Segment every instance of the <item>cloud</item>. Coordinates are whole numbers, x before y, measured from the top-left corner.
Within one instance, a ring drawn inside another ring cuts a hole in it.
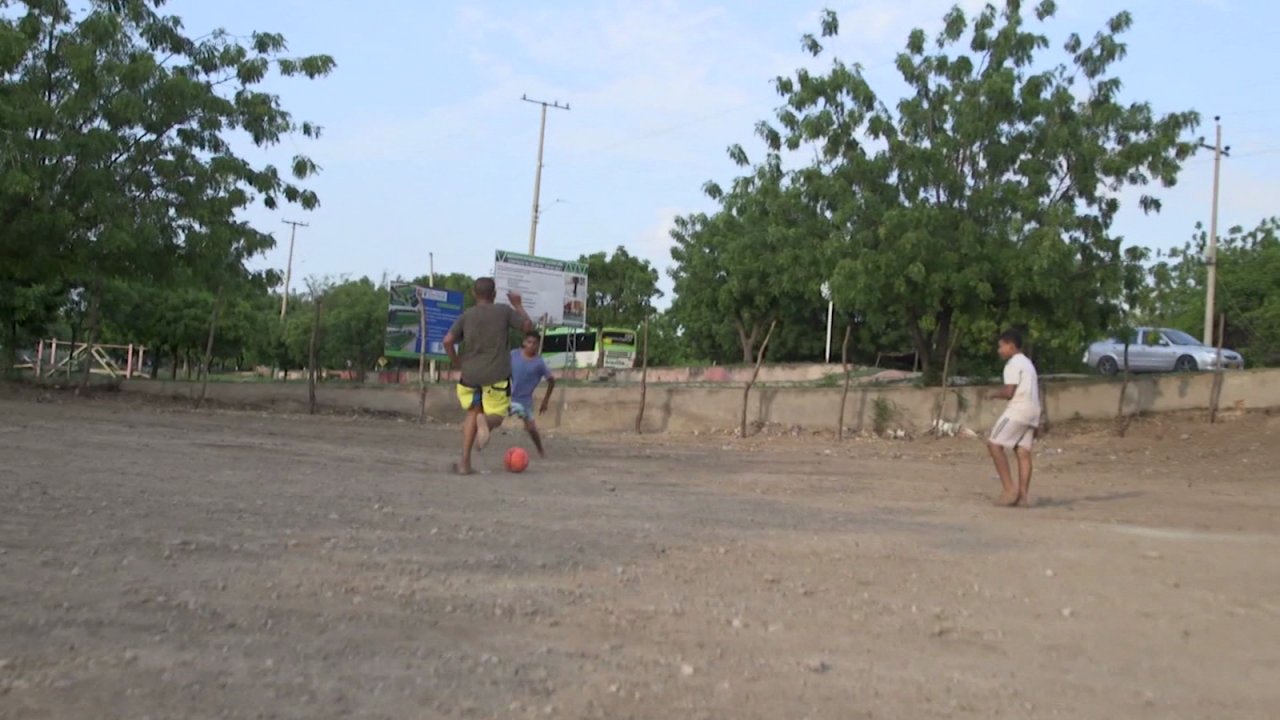
[[[683,139],[715,137],[718,146],[728,137],[748,135],[754,118],[750,111],[767,91],[767,58],[741,18],[730,17],[721,6],[668,0],[607,0],[584,7],[497,6],[473,2],[459,6],[448,34],[460,50],[462,63],[453,72],[467,75],[469,86],[484,89],[414,115],[388,118],[371,113],[326,138],[328,156],[365,160],[383,160],[450,150],[446,139],[482,136],[511,138],[513,128],[536,139],[537,123],[511,109],[521,96],[570,104],[572,111],[555,118],[555,151],[561,159],[597,157],[602,151],[612,157],[653,161],[682,159],[684,153],[669,143],[637,145],[628,141],[668,135],[686,126]]]
[[[655,209],[654,214],[657,220],[651,224],[648,229],[639,234],[633,244],[628,246],[632,253],[650,261],[660,274],[658,286],[665,296],[658,301],[659,307],[664,308],[669,305],[673,295],[673,285],[667,271],[674,264],[669,251],[675,244],[670,232],[675,228],[675,218],[688,211],[672,206],[666,206]]]

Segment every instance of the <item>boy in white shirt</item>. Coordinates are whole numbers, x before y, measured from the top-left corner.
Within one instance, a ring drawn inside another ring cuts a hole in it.
[[[998,338],[998,354],[1007,361],[1003,373],[1003,388],[991,395],[991,399],[1005,399],[1009,401],[1004,412],[993,427],[988,440],[988,449],[994,461],[1002,486],[1002,492],[997,502],[1001,506],[1030,506],[1029,488],[1032,471],[1032,447],[1039,425],[1041,410],[1037,372],[1033,362],[1022,353],[1022,338],[1016,330],[1007,330]],[[1007,452],[1014,449],[1018,462],[1019,478],[1016,487],[1013,481]]]

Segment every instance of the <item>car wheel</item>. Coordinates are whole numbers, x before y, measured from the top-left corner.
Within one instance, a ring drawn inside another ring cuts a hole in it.
[[[1108,376],[1115,376],[1119,371],[1119,366],[1117,362],[1114,358],[1107,356],[1099,360],[1096,367],[1100,374]]]
[[[1175,364],[1175,371],[1184,373],[1191,372],[1197,372],[1199,369],[1197,361],[1191,356],[1186,355],[1179,357]]]

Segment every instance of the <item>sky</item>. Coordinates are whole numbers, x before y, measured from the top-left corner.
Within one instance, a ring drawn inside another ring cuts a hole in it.
[[[840,15],[841,36],[825,44],[839,59],[864,65],[879,96],[896,101],[904,87],[890,63],[914,26],[934,32],[955,0],[563,0],[559,2],[407,0],[171,0],[168,7],[195,34],[221,27],[239,35],[261,30],[283,33],[295,54],[328,53],[338,61],[335,74],[319,81],[275,80],[266,85],[299,120],[312,120],[325,128],[319,141],[292,136],[274,148],[246,152],[249,158],[286,167],[293,154],[307,153],[324,171],[308,183],[322,201],[315,211],[255,209],[246,218],[275,235],[279,245],[252,265],[283,269],[289,247],[289,220],[309,223],[297,231],[293,288],[306,276],[411,278],[427,273],[432,254],[436,273],[489,274],[495,250],[527,251],[541,110],[521,97],[569,104],[570,110],[548,110],[537,255],[565,259],[624,246],[662,270],[662,307],[670,302],[670,228],[676,215],[714,209],[701,190],[707,180],[727,182],[740,173],[725,151],[734,142],[761,156],[752,129],[781,103],[770,81],[804,66],[820,72],[830,59],[813,60],[800,50],[800,35],[818,30],[818,13],[828,6]],[[1059,15],[1045,30],[1057,47],[1070,31],[1089,39],[1120,8],[1134,14],[1128,57],[1119,67],[1126,100],[1149,100],[1158,111],[1198,110],[1206,123],[1199,130],[1212,144],[1217,114],[1232,156],[1222,164],[1219,228],[1254,224],[1280,210],[1280,99],[1274,96],[1280,71],[1271,60],[1272,43],[1280,40],[1280,4],[1263,0],[1059,0]],[[1131,200],[1115,227],[1130,243],[1165,249],[1185,243],[1198,221],[1208,224],[1212,201],[1212,152],[1189,160],[1176,188],[1160,191],[1164,212],[1146,217]],[[961,0],[971,10],[983,3]]]

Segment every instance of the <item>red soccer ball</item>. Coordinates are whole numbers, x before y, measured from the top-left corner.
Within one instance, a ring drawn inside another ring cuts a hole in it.
[[[519,447],[512,447],[505,452],[504,461],[504,466],[507,471],[513,473],[519,473],[524,471],[528,466],[530,461],[528,453],[523,449]]]

